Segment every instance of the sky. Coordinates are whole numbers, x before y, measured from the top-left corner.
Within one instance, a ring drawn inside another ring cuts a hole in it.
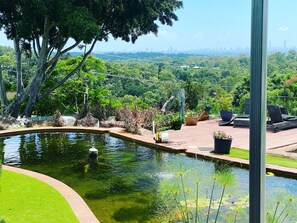
[[[176,11],[179,20],[174,23],[172,27],[160,25],[158,36],[151,34],[145,36],[139,37],[135,44],[129,43],[119,40],[115,40],[111,37],[108,42],[98,42],[94,51],[113,51],[117,52],[130,51],[191,51],[208,48],[213,49],[226,49],[249,48],[250,44],[251,16],[251,0],[183,0],[184,7]],[[297,0],[269,0],[268,17],[268,44],[270,48],[290,48],[297,47]],[[12,42],[7,40],[2,30],[0,33],[0,45],[6,45],[13,46]]]

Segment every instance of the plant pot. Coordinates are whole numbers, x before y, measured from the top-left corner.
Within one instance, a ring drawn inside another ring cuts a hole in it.
[[[214,142],[214,152],[220,154],[229,154],[230,152],[230,150],[232,141],[231,137],[230,139],[216,139],[215,137]]]
[[[190,117],[185,117],[186,123],[186,125],[197,125],[198,121],[198,116],[192,116]]]
[[[199,121],[202,121],[209,120],[209,114],[208,116],[207,112],[204,111],[199,118],[198,122]]]
[[[230,111],[221,110],[220,112],[221,118],[223,121],[230,121],[232,119],[233,115],[233,111],[232,110]]]

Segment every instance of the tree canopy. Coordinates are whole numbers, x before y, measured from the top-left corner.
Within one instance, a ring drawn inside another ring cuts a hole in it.
[[[76,47],[84,48],[84,54],[77,66],[62,78],[48,91],[43,91],[48,94],[56,88],[60,86],[78,71],[98,41],[107,41],[109,37],[119,38],[125,41],[130,41],[135,42],[139,36],[145,35],[150,33],[157,34],[158,32],[159,24],[167,25],[171,25],[178,19],[174,11],[182,7],[182,2],[179,0],[151,0],[149,1],[137,0],[49,0],[45,1],[33,0],[2,0],[0,3],[0,29],[3,29],[8,39],[14,40],[16,64],[17,80],[16,98],[9,104],[4,94],[5,89],[1,87],[1,97],[2,111],[3,115],[9,115],[16,116],[21,112],[26,116],[30,116],[32,112],[32,108],[40,98],[44,98],[47,95],[40,95],[42,87],[53,73],[60,58],[65,54]],[[30,79],[26,84],[23,80],[21,58],[24,52],[28,57],[36,57],[37,60],[35,73],[31,74]],[[24,111],[20,111],[21,104],[26,104]],[[71,38],[75,42],[71,45],[67,44]],[[0,86],[4,86],[1,82]]]

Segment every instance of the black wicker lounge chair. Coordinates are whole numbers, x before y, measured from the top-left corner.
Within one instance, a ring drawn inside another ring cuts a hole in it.
[[[297,127],[297,117],[295,116],[286,115],[282,114],[281,109],[279,106],[269,104],[271,105],[267,105],[267,108],[270,119],[267,124],[268,128],[272,129],[273,132],[278,132],[279,130],[293,128]]]

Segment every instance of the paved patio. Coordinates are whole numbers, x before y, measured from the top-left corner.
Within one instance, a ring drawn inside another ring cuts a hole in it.
[[[168,146],[178,150],[191,149],[206,148],[213,147],[214,142],[213,137],[213,131],[225,131],[229,135],[233,137],[232,146],[233,147],[245,149],[249,150],[249,128],[242,127],[224,126],[218,126],[220,119],[213,119],[206,121],[201,121],[195,126],[182,126],[181,130],[176,131],[170,130],[169,133],[169,141]],[[275,133],[269,130],[266,131],[266,149],[268,153],[279,153],[283,150],[284,155],[287,150],[297,147],[297,128],[292,128],[294,129],[289,129],[280,131]],[[137,136],[132,138],[138,138],[150,142],[154,142],[152,133],[148,132],[144,132],[143,136]],[[290,156],[294,157],[294,154],[287,154]]]

